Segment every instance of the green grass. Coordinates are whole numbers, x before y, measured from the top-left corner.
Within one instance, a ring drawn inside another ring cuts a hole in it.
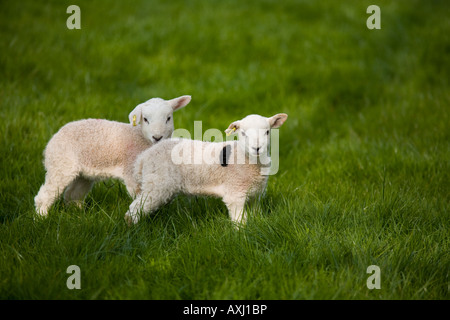
[[[450,9],[446,1],[380,1],[382,30],[366,29],[366,9],[374,1],[74,1],[0,1],[0,299],[449,299],[450,241],[449,197]],[[175,114],[175,126],[193,131],[194,120],[203,120],[203,130],[214,128],[225,129],[229,123],[253,112],[268,116],[285,111],[290,117],[280,131],[280,171],[269,179],[267,192],[261,202],[249,208],[251,215],[248,225],[237,232],[230,223],[224,206],[219,199],[181,196],[129,229],[122,219],[131,201],[123,185],[113,180],[96,184],[82,210],[57,201],[46,221],[34,220],[33,199],[44,179],[42,152],[48,140],[64,123],[83,118],[105,118],[124,122],[134,106],[152,97],[171,98],[189,93],[194,98],[188,107]],[[76,2],[81,8],[81,30],[66,29],[66,8]],[[81,269],[81,290],[67,290],[67,266],[78,265]],[[368,265],[379,265],[381,272],[381,290],[366,288]]]

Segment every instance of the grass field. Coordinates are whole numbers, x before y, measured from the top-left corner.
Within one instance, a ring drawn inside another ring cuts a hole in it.
[[[450,299],[450,220],[449,205],[450,7],[446,1],[269,1],[55,1],[0,1],[0,299]],[[203,130],[210,128],[224,129],[233,121],[255,112],[267,116],[282,112],[290,114],[280,133],[280,172],[270,177],[266,194],[259,204],[248,208],[252,215],[246,227],[235,231],[227,216],[226,208],[219,199],[181,196],[129,229],[122,218],[132,200],[121,183],[113,180],[97,183],[82,210],[57,201],[46,221],[35,220],[33,199],[44,180],[42,152],[48,140],[64,123],[85,118],[102,118],[126,122],[128,113],[138,104],[152,97],[172,98],[185,94],[193,95],[191,104],[174,115],[176,127],[193,131],[194,120],[202,120]],[[73,3],[81,7],[81,30],[68,30],[66,8]],[[368,30],[366,7],[376,3],[381,9],[381,30]],[[68,290],[66,267],[77,264],[81,270],[81,290]],[[380,266],[382,288],[369,290],[366,284],[370,264]]]

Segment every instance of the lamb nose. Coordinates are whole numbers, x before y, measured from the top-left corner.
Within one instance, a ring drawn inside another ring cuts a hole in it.
[[[162,139],[162,136],[157,137],[153,136],[152,137],[157,141],[158,141]]]

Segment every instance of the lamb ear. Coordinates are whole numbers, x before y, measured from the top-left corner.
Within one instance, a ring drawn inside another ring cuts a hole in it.
[[[236,121],[232,123],[229,126],[225,131],[225,132],[227,135],[231,135],[234,132],[240,128],[240,121]]]
[[[136,124],[140,124],[142,115],[142,106],[141,104],[137,106],[136,106],[134,110],[130,113],[128,117],[129,117],[130,124],[133,124],[133,119],[135,115],[136,119]]]
[[[180,97],[172,99],[173,100],[168,100],[168,102],[171,106],[173,109],[173,111],[175,111],[184,107],[191,101],[191,96],[189,95],[185,95]]]
[[[271,128],[278,128],[287,120],[288,116],[288,115],[284,113],[279,113],[281,114],[277,114],[269,118],[268,119],[269,123]]]

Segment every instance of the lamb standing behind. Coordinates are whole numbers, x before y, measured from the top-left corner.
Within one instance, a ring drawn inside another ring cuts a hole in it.
[[[146,214],[155,210],[179,193],[195,195],[208,195],[222,198],[228,209],[232,221],[239,223],[247,221],[244,207],[247,199],[265,190],[268,178],[263,172],[270,160],[267,154],[269,149],[270,137],[270,129],[280,127],[287,118],[287,114],[278,114],[272,117],[267,118],[257,115],[250,115],[239,121],[233,122],[225,132],[229,133],[236,131],[239,135],[239,141],[215,142],[205,142],[187,139],[168,139],[150,148],[137,157],[135,168],[135,179],[140,185],[140,193],[136,197],[125,216],[128,223],[137,223],[140,217],[140,212]],[[183,150],[182,159],[176,159]],[[266,161],[260,161],[266,156]]]
[[[96,180],[108,178],[118,178],[123,180],[129,193],[133,198],[138,191],[138,187],[133,177],[133,164],[139,154],[162,139],[168,138],[172,135],[174,128],[172,116],[173,112],[187,105],[191,101],[191,96],[182,96],[168,101],[158,98],[154,98],[137,106],[129,115],[130,124],[98,119],[89,119],[76,121],[66,124],[51,138],[44,151],[44,164],[46,171],[45,182],[41,187],[35,199],[36,210],[38,214],[46,216],[50,207],[63,191],[65,200],[69,202],[74,202],[80,206],[85,196],[90,190]]]

